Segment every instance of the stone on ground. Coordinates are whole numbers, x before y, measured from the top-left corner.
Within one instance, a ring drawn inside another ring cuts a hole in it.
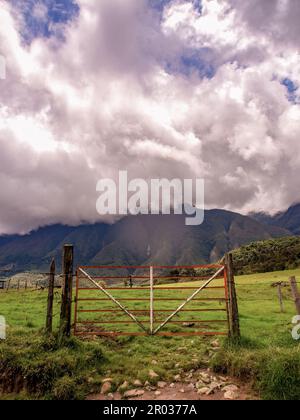
[[[155,371],[151,369],[150,371],[149,369],[149,374],[150,378],[154,379],[159,377],[159,375],[155,372],[153,372]]]
[[[145,391],[144,390],[134,389],[132,390],[127,391],[124,393],[124,397],[127,398],[131,398],[138,397],[143,395]]]
[[[133,383],[134,386],[138,387],[142,387],[143,385],[141,381],[137,379],[137,381],[136,379]]]
[[[234,385],[228,385],[224,387],[222,391],[224,392],[224,398],[227,400],[237,400],[239,397],[239,392],[238,394],[239,389],[238,386]]]
[[[103,394],[103,395],[108,393],[112,390],[111,389],[112,386],[110,382],[104,382],[104,383],[101,388],[101,394]]]
[[[227,400],[237,400],[239,398],[239,394],[237,392],[231,391],[227,391],[226,393],[225,391],[224,398]]]
[[[238,386],[234,385],[228,385],[224,387],[223,390],[225,392],[238,392],[239,389]]]
[[[203,388],[198,389],[198,394],[203,395],[208,395],[209,391],[210,393],[210,388],[206,387],[201,387]]]
[[[215,348],[219,348],[220,346],[220,344],[219,340],[214,340],[211,344],[212,347]]]
[[[118,389],[119,391],[123,391],[127,389],[129,386],[129,385],[128,381],[124,381],[122,385],[120,385]]]

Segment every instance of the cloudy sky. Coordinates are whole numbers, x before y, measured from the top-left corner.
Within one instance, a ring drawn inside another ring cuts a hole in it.
[[[206,206],[230,209],[245,212],[253,210],[278,211],[300,200],[299,180],[300,174],[300,27],[300,0],[0,0],[0,54],[6,60],[6,80],[0,79],[0,233],[24,232],[42,225],[60,222],[74,224],[98,219],[95,209],[97,179],[105,177],[115,177],[120,169],[128,169],[130,177],[204,178],[206,183]]]

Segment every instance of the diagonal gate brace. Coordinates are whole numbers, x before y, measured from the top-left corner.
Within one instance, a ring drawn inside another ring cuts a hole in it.
[[[136,322],[136,324],[140,326],[144,331],[148,333],[148,331],[141,322],[116,299],[106,290],[100,285],[87,273],[81,268],[79,268],[79,271],[87,277],[92,283],[95,286],[100,290],[111,300],[125,313],[134,321]]]
[[[223,272],[225,268],[221,267],[211,278],[207,280],[205,284],[204,284],[198,289],[184,302],[160,325],[157,327],[153,333],[153,335],[157,334],[178,312],[183,309],[185,305],[186,305],[193,299],[203,290],[216,278]]]

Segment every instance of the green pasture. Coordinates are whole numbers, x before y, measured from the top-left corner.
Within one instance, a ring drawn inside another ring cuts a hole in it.
[[[283,288],[285,312],[281,314],[276,289],[272,284],[281,281],[287,281],[294,274],[300,282],[300,269],[289,271],[259,274],[236,277],[242,337],[241,343],[232,344],[225,338],[220,337],[221,351],[212,352],[211,343],[214,337],[165,337],[157,336],[96,338],[92,336],[89,340],[73,339],[62,348],[57,347],[54,339],[44,339],[43,332],[46,312],[47,292],[38,290],[16,291],[0,291],[0,315],[5,316],[7,323],[7,340],[0,343],[0,370],[8,369],[15,375],[15,370],[28,378],[32,374],[35,382],[43,382],[24,396],[28,398],[82,398],[90,392],[98,392],[103,377],[112,377],[115,389],[125,380],[148,380],[149,369],[154,369],[161,379],[170,380],[176,375],[189,370],[210,365],[219,372],[231,374],[251,382],[261,398],[280,399],[300,399],[300,344],[291,337],[292,319],[295,315],[295,308],[289,286]],[[197,309],[197,312],[181,312],[161,331],[170,332],[220,331],[226,329],[226,312],[213,310],[225,308],[223,289],[210,289],[199,294],[198,299],[215,299],[211,301],[204,300],[192,301],[184,309]],[[86,332],[96,327],[104,331],[136,332],[142,330],[120,311],[108,313],[107,309],[119,309],[108,300],[99,300],[78,301],[78,310],[101,310],[106,312],[79,312],[79,320],[88,322],[92,320],[98,322],[97,326],[81,325]],[[164,291],[164,285],[156,286],[154,294],[155,325],[158,325],[204,282],[190,282],[167,285],[173,289]],[[131,311],[140,311],[135,316],[149,328],[149,290],[143,287],[138,290],[131,289],[110,291]],[[57,289],[55,293],[54,310],[54,332],[58,329],[61,290]],[[95,290],[80,291],[79,298],[90,299],[104,299],[104,294]],[[1,398],[20,398],[24,394],[4,394]],[[216,279],[210,286],[221,287],[223,282]],[[183,326],[180,321],[189,321],[191,326]],[[220,320],[224,323],[209,323],[214,320]],[[144,300],[122,300],[127,298]],[[177,300],[158,300],[167,298]]]

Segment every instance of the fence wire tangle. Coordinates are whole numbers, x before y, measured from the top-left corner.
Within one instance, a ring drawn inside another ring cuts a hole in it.
[[[209,265],[177,266],[84,266],[78,268],[76,282],[74,335],[100,335],[104,336],[125,335],[158,335],[167,336],[228,335],[228,291],[226,273],[224,265]]]

